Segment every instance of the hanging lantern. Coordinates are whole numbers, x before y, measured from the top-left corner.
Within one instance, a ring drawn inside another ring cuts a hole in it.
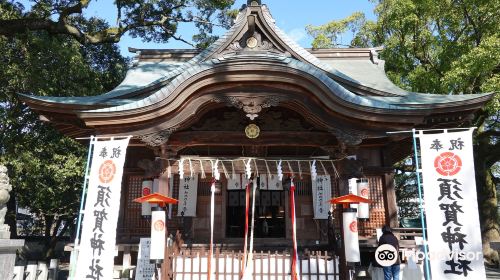
[[[352,178],[348,180],[348,183],[349,193],[354,195],[358,195],[357,182],[358,179],[356,178]],[[358,209],[358,204],[352,204],[351,203],[350,208]],[[356,211],[356,216],[358,216],[358,214]]]
[[[164,258],[165,242],[166,230],[165,215],[165,211],[160,207],[154,207],[152,212],[151,227],[151,242],[150,249],[151,247],[150,256],[150,260],[156,260],[157,263],[161,262]]]
[[[357,180],[357,191],[358,195],[364,198],[368,199],[369,197],[369,188],[368,179],[364,178],[362,178]],[[369,204],[367,203],[359,203],[358,212],[358,218],[363,219],[369,219]]]
[[[345,253],[346,261],[348,262],[355,263],[360,262],[360,254],[359,243],[356,214],[357,210],[353,208],[346,208],[343,212],[343,233]]]
[[[142,188],[141,192],[142,196],[146,196],[152,194],[153,192],[153,181],[151,180],[144,180],[142,183]],[[143,217],[147,217],[151,216],[151,206],[149,202],[145,202],[141,203],[141,214]]]

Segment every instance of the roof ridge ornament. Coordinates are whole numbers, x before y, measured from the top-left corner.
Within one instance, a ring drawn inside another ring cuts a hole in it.
[[[258,117],[261,111],[266,108],[275,107],[279,105],[283,101],[283,97],[271,95],[270,96],[260,97],[253,97],[231,96],[217,96],[211,100],[217,103],[222,103],[229,107],[234,107],[243,110],[246,114],[246,115],[251,121]]]
[[[262,5],[261,0],[247,0],[247,5],[250,6],[260,6]]]

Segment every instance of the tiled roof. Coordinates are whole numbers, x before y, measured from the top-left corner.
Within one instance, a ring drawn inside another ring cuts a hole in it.
[[[390,109],[411,109],[430,108],[417,105],[434,105],[438,107],[448,103],[462,102],[486,96],[484,95],[441,95],[414,93],[403,90],[392,83],[385,74],[382,61],[377,63],[370,59],[363,58],[335,59],[323,54],[321,60],[311,52],[301,47],[277,27],[267,7],[261,5],[264,24],[271,30],[272,36],[289,50],[295,58],[288,58],[275,53],[250,52],[242,54],[233,54],[229,57],[219,57],[214,55],[221,51],[247,23],[245,9],[240,13],[229,31],[209,47],[185,62],[177,61],[171,61],[139,60],[128,72],[123,82],[111,91],[98,96],[84,97],[49,97],[23,96],[23,98],[47,103],[71,105],[81,105],[81,110],[88,112],[112,112],[125,111],[155,104],[167,98],[171,92],[193,75],[215,67],[230,60],[253,58],[257,61],[262,59],[286,62],[288,67],[298,70],[315,77],[330,89],[331,93],[351,104],[368,107]],[[387,92],[389,96],[362,96],[349,91],[338,80],[383,92]],[[88,111],[88,107],[101,108]],[[161,53],[161,49],[154,52]],[[196,52],[191,51],[191,56]]]

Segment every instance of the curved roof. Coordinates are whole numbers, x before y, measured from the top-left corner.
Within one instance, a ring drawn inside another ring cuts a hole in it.
[[[335,81],[329,78],[327,74],[308,64],[292,58],[282,57],[272,55],[259,54],[251,56],[255,59],[274,59],[283,61],[290,68],[298,70],[315,77],[323,83],[330,89],[331,93],[346,101],[356,105],[374,108],[391,109],[397,109],[401,110],[408,109],[413,109],[400,106],[392,105],[386,102],[369,97],[357,95],[347,90]],[[146,98],[129,103],[117,106],[87,111],[85,113],[98,112],[109,112],[126,111],[153,105],[165,99],[181,84],[191,77],[204,71],[214,67],[218,64],[223,64],[225,60],[213,59],[193,66],[184,70],[183,74],[176,76],[168,85],[153,93]],[[238,54],[231,59],[238,59]]]
[[[131,67],[122,83],[111,91],[97,96],[85,97],[41,97],[24,95],[20,96],[27,104],[44,114],[52,112],[63,113],[61,108],[67,109],[64,113],[74,115],[86,122],[86,118],[106,118],[133,111],[137,113],[149,107],[154,108],[169,98],[172,92],[189,82],[190,78],[203,72],[222,68],[237,62],[257,65],[265,60],[285,72],[292,71],[308,75],[319,84],[328,89],[328,94],[354,109],[393,115],[403,111],[427,116],[432,109],[439,108],[441,113],[448,111],[452,112],[471,111],[480,107],[492,96],[487,94],[461,95],[446,95],[415,93],[407,91],[398,87],[388,79],[384,72],[384,62],[377,59],[376,49],[339,49],[307,50],[301,47],[276,26],[275,22],[266,6],[255,5],[241,10],[230,30],[204,51],[190,50],[132,50],[138,53],[138,61]],[[257,42],[255,47],[248,47],[247,38],[254,38]],[[252,73],[251,66],[244,70],[237,70]],[[232,70],[221,71],[222,75]],[[328,110],[336,111],[334,106]]]

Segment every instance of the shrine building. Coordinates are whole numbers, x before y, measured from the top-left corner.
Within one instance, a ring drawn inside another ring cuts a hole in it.
[[[399,229],[393,165],[412,153],[411,134],[387,134],[393,131],[468,126],[475,112],[491,98],[489,94],[446,95],[411,92],[398,87],[389,80],[384,71],[384,61],[378,58],[378,48],[305,49],[293,41],[277,26],[268,8],[259,1],[249,1],[242,8],[230,30],[205,50],[181,49],[129,49],[137,56],[122,83],[110,92],[88,97],[48,97],[21,95],[22,100],[46,121],[71,138],[132,136],[127,152],[121,194],[120,213],[117,230],[117,244],[120,249],[119,257],[126,256],[134,265],[139,239],[150,235],[150,222],[141,216],[141,205],[132,201],[141,196],[143,180],[153,180],[156,191],[180,200],[179,189],[184,177],[197,176],[196,203],[182,210],[195,212],[192,216],[183,215],[176,204],[168,212],[167,227],[178,253],[207,249],[210,235],[210,189],[214,160],[220,160],[217,169],[221,174],[215,200],[214,243],[219,253],[236,252],[243,249],[246,173],[250,165],[253,179],[259,177],[259,189],[256,195],[254,247],[256,251],[289,252],[291,245],[291,227],[288,190],[292,176],[295,183],[297,241],[301,259],[319,250],[329,259],[336,255],[334,247],[338,247],[341,228],[339,209],[333,206],[329,219],[316,219],[311,176],[312,161],[316,161],[315,173],[331,177],[331,187],[325,200],[349,193],[348,178],[364,178],[368,180],[370,205],[369,219],[358,222],[361,252],[373,252],[376,241],[376,230],[386,224]],[[279,185],[270,185],[271,177],[277,176],[280,161],[284,176]],[[228,176],[236,175],[239,185],[228,185]],[[175,273],[164,268],[166,277]]]

